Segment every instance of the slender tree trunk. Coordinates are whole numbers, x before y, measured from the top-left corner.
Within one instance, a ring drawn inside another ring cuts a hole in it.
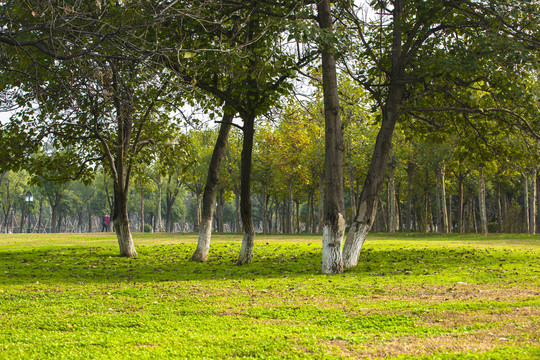
[[[459,196],[458,203],[458,233],[463,235],[464,231],[464,223],[463,219],[464,215],[464,194],[463,177],[461,176],[457,176],[458,184],[458,192],[459,190],[458,198]]]
[[[485,194],[485,185],[483,169],[482,166],[479,171],[479,197],[480,217],[481,231],[483,235],[487,235],[488,234],[487,223],[487,216]]]
[[[530,202],[530,234],[535,236],[536,232],[536,193],[537,183],[536,185],[537,172],[536,168],[533,168],[532,173],[531,179]]]
[[[500,181],[497,181],[496,193],[497,209],[497,214],[498,232],[501,233],[503,232],[502,210],[501,195],[501,185]]]
[[[355,185],[354,174],[354,170],[352,166],[349,172],[350,193],[350,197],[351,217],[351,223],[354,218],[355,218],[356,214],[356,201],[355,188],[354,183]]]
[[[234,191],[235,199],[235,231],[236,233],[240,233],[242,227],[240,209],[240,194],[239,190]]]
[[[540,233],[540,175],[537,169],[536,184],[536,224],[537,228],[536,229],[536,233]]]
[[[443,164],[440,169],[440,179],[442,207],[441,206],[442,214],[442,231],[445,235],[449,233],[449,222],[447,209],[446,202],[446,198],[445,175],[445,165]]]
[[[91,233],[92,231],[92,216],[89,202],[87,205],[88,217],[88,232]]]
[[[317,233],[322,233],[323,220],[324,198],[324,172],[319,173],[319,192],[318,213]]]
[[[392,37],[393,39],[391,59],[392,65],[388,94],[382,109],[382,123],[376,140],[375,147],[371,162],[362,191],[359,198],[357,214],[351,226],[344,245],[343,254],[344,266],[348,268],[356,267],[363,244],[372,225],[377,211],[377,204],[383,187],[385,170],[388,160],[392,144],[392,139],[395,125],[399,115],[403,92],[403,85],[402,80],[403,72],[401,54],[402,30],[401,25],[404,0],[396,0],[393,11],[394,25]]]
[[[161,205],[162,201],[162,186],[163,184],[161,180],[161,173],[160,175],[158,171],[157,188],[157,210],[156,208],[157,216],[157,232],[159,233],[163,231],[162,222],[162,209]]]
[[[437,232],[442,233],[443,226],[441,198],[441,180],[440,171],[438,168],[435,175],[436,179],[436,220]]]
[[[342,247],[342,241],[346,225],[344,203],[343,180],[343,127],[339,112],[339,102],[334,49],[329,43],[321,45],[322,61],[323,91],[325,120],[325,200],[323,226],[322,264],[322,274],[338,274],[343,272]],[[317,4],[319,24],[321,28],[332,32],[332,17],[330,0],[321,0]]]
[[[287,210],[287,232],[291,235],[294,231],[294,215],[292,191],[292,179],[290,179],[288,183],[288,189]]]
[[[194,230],[195,232],[199,232],[200,231],[201,219],[201,210],[202,194],[198,192],[194,195],[196,195],[196,215],[195,219]]]
[[[524,205],[523,209],[524,228],[523,232],[525,233],[529,233],[530,228],[529,209],[529,195],[528,180],[527,175],[523,174],[524,181],[524,185],[523,204]]]
[[[241,247],[237,263],[239,265],[250,264],[252,260],[255,235],[254,226],[252,217],[251,198],[251,180],[252,158],[252,153],[254,137],[254,127],[255,115],[253,114],[244,119],[244,133],[243,146],[241,156],[241,178],[240,191],[241,195],[240,202],[240,207],[242,223],[244,233]]]
[[[229,135],[234,114],[225,113],[219,131],[215,146],[213,152],[208,172],[204,190],[203,201],[202,216],[197,248],[191,258],[191,261],[207,261],[209,253],[211,238],[212,223],[214,207],[216,200],[217,189],[222,160],[226,149]]]
[[[141,192],[140,197],[140,207],[141,211],[140,228],[141,233],[144,233],[144,223],[145,225],[144,218],[145,214],[144,213],[144,191],[142,179],[140,181]]]
[[[266,183],[262,183],[262,208],[263,234],[268,234],[268,229],[267,208],[267,187]]]
[[[407,232],[411,232],[413,227],[412,210],[412,186],[415,167],[413,162],[409,160],[406,172],[407,172],[407,211],[406,224],[405,228]]]
[[[388,168],[388,198],[389,214],[389,232],[392,234],[396,233],[397,221],[396,204],[395,197],[396,199],[395,181],[394,171],[395,169],[394,161],[392,160]]]

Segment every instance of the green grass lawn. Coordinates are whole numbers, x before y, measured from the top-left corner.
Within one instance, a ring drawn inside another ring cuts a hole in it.
[[[335,277],[320,274],[321,246],[320,236],[257,236],[253,264],[240,267],[235,264],[241,240],[241,235],[214,235],[209,262],[200,264],[188,261],[196,245],[196,234],[135,234],[139,257],[130,259],[119,257],[115,237],[110,234],[0,235],[0,359],[155,359],[172,358],[351,359],[374,358],[411,359],[540,359],[540,237],[509,235],[472,236],[370,235],[362,253],[358,267]]]

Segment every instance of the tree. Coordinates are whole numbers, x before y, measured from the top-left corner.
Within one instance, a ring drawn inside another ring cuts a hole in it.
[[[343,251],[345,267],[356,266],[363,243],[373,223],[383,182],[384,173],[390,152],[394,128],[399,119],[409,118],[439,125],[430,118],[429,113],[443,111],[457,111],[467,114],[506,114],[504,109],[484,109],[458,95],[462,89],[485,88],[501,85],[499,74],[506,73],[506,78],[518,68],[512,65],[520,61],[531,62],[527,46],[538,43],[534,35],[536,26],[519,15],[520,7],[537,6],[530,4],[514,6],[504,2],[490,2],[412,3],[401,0],[374,2],[381,21],[363,22],[355,11],[347,11],[359,41],[355,68],[351,63],[347,64],[348,72],[369,91],[381,110],[381,126],[375,146],[370,167],[359,201],[357,215],[351,226]],[[511,111],[511,117],[504,119],[518,126],[527,126]],[[446,105],[432,106],[443,100]],[[461,124],[472,124],[466,120]],[[481,77],[489,80],[480,82]],[[501,18],[501,13],[508,17]]]

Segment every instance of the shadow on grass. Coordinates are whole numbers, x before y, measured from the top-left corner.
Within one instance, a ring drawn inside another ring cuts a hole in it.
[[[115,283],[124,282],[205,281],[224,279],[247,279],[314,276],[320,274],[321,251],[319,245],[310,243],[294,244],[260,244],[256,247],[252,264],[245,266],[236,266],[236,260],[239,244],[215,243],[212,247],[210,260],[205,263],[196,263],[188,261],[195,246],[190,244],[138,246],[139,257],[135,258],[122,258],[117,255],[117,249],[112,247],[85,247],[49,249],[33,249],[26,251],[0,251],[0,284],[20,285],[34,283]],[[454,274],[463,274],[477,277],[481,275],[494,279],[521,275],[528,272],[536,276],[540,270],[537,253],[532,250],[513,251],[509,249],[458,247],[429,246],[407,247],[377,245],[366,247],[362,253],[358,267],[346,271],[345,276],[366,277],[448,276]]]

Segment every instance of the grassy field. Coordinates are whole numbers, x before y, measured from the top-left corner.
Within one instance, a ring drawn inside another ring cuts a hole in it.
[[[203,264],[187,261],[195,248],[196,235],[148,234],[134,235],[139,257],[131,259],[120,258],[113,234],[0,235],[0,359],[196,359],[258,358],[263,359],[352,359],[375,358],[408,359],[540,359],[540,237],[509,235],[472,236],[370,235],[361,255],[359,266],[338,276],[320,275],[321,248],[320,236],[257,236],[253,264],[240,267],[235,264],[241,238],[237,235],[214,235],[210,261]]]

